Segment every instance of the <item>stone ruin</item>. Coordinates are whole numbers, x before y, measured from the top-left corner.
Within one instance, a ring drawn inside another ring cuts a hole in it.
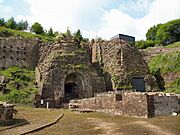
[[[17,66],[30,68],[34,68],[36,72],[36,82],[39,88],[39,94],[35,96],[35,101],[34,103],[36,107],[59,107],[66,107],[71,100],[76,99],[81,99],[93,97],[97,94],[103,93],[109,91],[131,91],[129,92],[137,91],[141,92],[158,91],[156,80],[154,76],[150,75],[147,64],[143,59],[142,55],[136,47],[132,46],[126,41],[122,39],[113,38],[113,39],[109,41],[101,40],[93,41],[86,43],[78,43],[71,37],[64,37],[57,41],[52,43],[44,43],[37,39],[25,39],[21,37],[0,37],[0,68],[4,69],[10,66]],[[0,85],[4,91],[4,83],[2,82]]]
[[[178,97],[174,94],[166,94],[158,92],[107,92],[105,93],[97,94],[95,97],[76,100],[71,100],[69,104],[69,108],[76,111],[93,111],[111,113],[119,115],[134,116],[134,117],[147,118],[158,116],[168,115],[172,115],[173,113],[177,113],[180,111],[180,107],[178,103],[179,102]]]
[[[0,102],[0,123],[6,123],[12,120],[13,118],[13,113],[14,105],[13,104],[9,104],[4,102]]]

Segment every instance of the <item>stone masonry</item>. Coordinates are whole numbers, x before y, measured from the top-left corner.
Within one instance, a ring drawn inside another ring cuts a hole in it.
[[[148,68],[146,63],[143,59],[138,49],[130,45],[125,41],[117,39],[114,39],[110,41],[106,41],[102,40],[96,42],[86,43],[82,43],[80,44],[71,37],[64,37],[56,42],[50,43],[44,43],[37,39],[27,39],[20,37],[9,36],[11,37],[0,37],[0,68],[4,69],[10,66],[17,66],[29,68],[34,68],[36,72],[36,82],[39,87],[39,93],[36,97],[35,105],[38,107],[45,107],[48,102],[50,107],[61,107],[68,102],[73,99],[81,99],[91,97],[93,97],[95,93],[100,93],[108,91],[116,91],[129,90],[134,91],[136,88],[132,84],[135,77],[137,86],[139,87],[138,81],[141,81],[143,87],[140,87],[140,89],[145,87],[145,91],[150,91],[157,90],[156,85],[156,81],[154,77],[149,74]],[[0,86],[4,91],[4,84],[2,81]]]
[[[133,46],[131,46],[126,42],[122,40],[118,39],[114,39],[116,40],[104,41],[102,40],[94,43],[93,45],[92,43],[92,62],[98,64],[99,64],[99,66],[103,71],[105,75],[105,81],[107,85],[106,85],[108,90],[115,89],[123,89],[125,88],[132,89],[132,84],[131,84],[134,77],[149,78],[149,80],[153,80],[153,77],[149,75],[148,67],[147,64],[142,57],[141,54],[137,48]],[[147,86],[150,85],[147,80],[143,80],[145,81]],[[153,89],[149,89],[146,86],[146,90],[150,90],[151,91]],[[158,88],[153,88],[156,89]]]
[[[39,46],[39,40],[37,39],[26,39],[18,37],[0,37],[0,68],[6,68],[10,66],[17,66],[30,68],[34,68],[37,64],[39,57],[38,58]]]
[[[156,93],[151,92],[153,93],[127,92],[108,92],[106,93],[97,94],[94,98],[88,98],[80,100],[71,100],[69,104],[69,108],[71,109],[80,110],[84,110],[89,109],[93,111],[96,111],[110,113],[121,115],[133,116],[135,117],[148,118],[156,116],[168,115],[172,115],[173,111],[174,112],[178,113],[180,111],[180,107],[178,103],[178,98],[176,95],[172,94]]]
[[[13,119],[13,111],[14,105],[1,102],[0,103],[0,122],[7,122]]]

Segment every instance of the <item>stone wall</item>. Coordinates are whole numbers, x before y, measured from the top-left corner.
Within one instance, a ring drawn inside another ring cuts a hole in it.
[[[40,88],[40,94],[43,100],[44,99],[51,99],[55,100],[55,106],[57,106],[64,102],[65,102],[66,98],[65,99],[66,92],[65,88],[67,84],[71,84],[75,85],[76,92],[73,94],[78,94],[73,98],[81,98],[92,97],[94,93],[99,93],[106,90],[105,88],[104,81],[103,77],[98,74],[90,61],[90,54],[77,43],[72,39],[70,39],[65,41],[61,40],[60,42],[55,43],[51,45],[40,48],[40,58],[38,64],[36,68],[36,81],[37,81]]]
[[[151,110],[154,109],[154,113],[153,111],[154,114],[150,114],[148,115],[161,116],[166,115],[170,115],[174,112],[179,112],[180,110],[180,104],[178,104],[178,97],[176,95],[166,94],[159,93],[159,94],[154,95],[150,98],[149,99],[149,103],[148,105]]]
[[[119,92],[109,92],[107,93],[97,94],[96,96],[92,98],[88,98],[80,100],[71,100],[69,104],[70,108],[81,109],[91,109],[95,111],[107,112],[109,113],[110,112],[116,114],[131,116],[137,117],[146,118],[157,116],[168,115],[172,115],[173,112],[179,112],[180,110],[180,105],[178,102],[178,98],[177,96],[173,94],[154,93],[150,93],[130,92],[121,93]]]
[[[96,96],[92,98],[85,98],[81,100],[71,100],[70,102],[70,106],[76,104],[78,108],[85,109],[91,109],[96,111],[105,112],[113,112],[114,114],[115,110],[115,106],[119,106],[117,105],[116,104],[116,97],[118,97],[118,94],[116,94],[113,92],[109,92],[105,93],[95,94]]]
[[[39,57],[39,40],[37,39],[26,39],[19,37],[10,37],[6,38],[4,37],[0,37],[0,68],[6,68],[10,66],[17,66],[30,68],[34,68],[37,64]]]
[[[102,70],[105,75],[105,78],[107,82],[106,84],[110,84],[112,80],[113,89],[116,89],[116,87],[120,87],[124,85],[128,85],[132,82],[132,78],[135,76],[144,77],[149,74],[148,73],[148,68],[146,63],[143,59],[140,52],[139,52],[137,48],[131,46],[126,42],[125,41],[116,39],[117,40],[107,41],[103,41],[95,42],[92,46],[92,62],[95,63],[99,63],[99,68],[100,66]],[[107,86],[110,91],[110,86]]]
[[[0,102],[0,122],[5,122],[9,121],[13,119],[13,111],[14,105],[10,104],[5,104],[7,103]]]
[[[146,94],[136,93],[124,93],[122,97],[123,97],[123,109],[122,107],[123,115],[133,116],[142,117],[143,117],[147,118],[148,116],[148,111],[147,96]]]

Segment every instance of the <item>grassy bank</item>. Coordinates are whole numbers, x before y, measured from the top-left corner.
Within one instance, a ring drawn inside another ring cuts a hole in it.
[[[14,103],[25,103],[23,104],[31,103],[33,102],[34,94],[38,91],[35,84],[35,73],[33,69],[22,68],[16,67],[9,67],[8,69],[4,70],[1,69],[0,71],[0,75],[1,75],[5,76],[4,91],[1,91],[0,94],[0,100],[4,101],[8,101]]]
[[[33,38],[38,38],[45,42],[48,42],[53,41],[53,38],[49,36],[35,34],[31,34],[33,33],[17,30],[15,30],[3,27],[0,27],[0,37],[3,36],[7,37],[10,36],[20,36],[20,37],[32,39]]]

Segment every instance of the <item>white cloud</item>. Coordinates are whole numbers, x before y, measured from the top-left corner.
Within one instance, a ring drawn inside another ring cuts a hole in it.
[[[138,18],[142,17],[148,13],[149,11],[149,10],[151,3],[155,0],[130,0],[124,3],[119,5],[119,10],[132,16],[136,18]]]
[[[99,35],[105,38],[109,38],[113,36],[115,34],[120,33],[129,34],[135,36],[137,40],[144,39],[145,39],[145,34],[146,32],[150,27],[159,23],[164,23],[173,19],[175,19],[180,18],[180,1],[178,0],[165,0],[167,1],[161,0],[155,0],[150,7],[149,12],[147,15],[142,18],[138,19],[135,19],[131,17],[117,9],[113,9],[105,14],[105,23],[103,27],[98,31],[98,35]]]
[[[0,4],[5,2],[4,1],[4,0],[0,0]]]
[[[99,36],[108,39],[116,34],[121,33],[132,35],[139,39],[145,38],[145,34],[148,28],[154,25],[159,23],[163,23],[173,19],[180,18],[180,0],[136,0],[136,4],[132,4],[125,6],[126,10],[130,10],[132,12],[146,12],[145,16],[141,18],[134,18],[127,13],[120,9],[122,8],[121,1],[118,1],[119,5],[114,9],[107,10],[106,7],[112,2],[117,2],[117,0],[113,0],[110,2],[106,0],[91,0],[87,1],[83,0],[23,0],[28,2],[31,6],[30,10],[32,15],[26,17],[24,16],[18,16],[18,19],[27,19],[31,23],[38,21],[47,29],[52,26],[56,30],[61,31],[65,31],[69,27],[74,31],[80,28],[85,36],[90,37],[94,37]]]

